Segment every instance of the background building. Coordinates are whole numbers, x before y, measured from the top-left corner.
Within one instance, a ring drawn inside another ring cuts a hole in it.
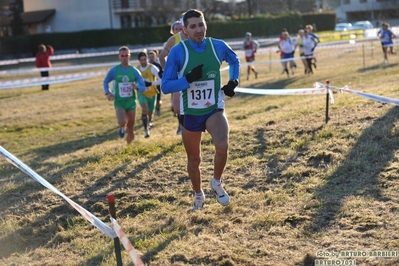
[[[35,0],[23,0],[24,13],[21,15],[23,19],[29,34],[52,32],[70,32],[86,30],[107,29],[113,29],[161,25],[167,24],[179,18],[182,12],[186,10],[187,4],[186,0],[104,0]]]
[[[375,26],[379,26],[380,23],[384,21],[388,22],[394,26],[399,25],[399,0],[327,0],[328,5],[334,8],[337,15],[338,22],[352,22],[362,20],[368,20],[372,22]]]
[[[0,0],[0,7],[8,8],[7,2],[21,2],[22,11],[21,15],[26,34],[58,32],[70,32],[86,30],[131,28],[161,25],[166,25],[178,19],[183,12],[191,8],[196,8],[203,11],[208,21],[229,19],[233,17],[238,18],[245,18],[268,13],[279,13],[283,11],[295,11],[306,12],[313,11],[317,5],[315,3],[323,0],[293,0],[287,1],[271,0]],[[0,35],[3,28],[3,35],[10,35],[10,22],[12,18],[8,9],[8,17],[0,18]]]
[[[178,19],[183,12],[190,8],[197,8],[203,11],[208,21],[236,18],[245,18],[270,13],[280,13],[284,11],[295,11],[304,13],[329,11],[334,10],[337,15],[337,22],[352,22],[360,20],[370,20],[376,27],[383,21],[389,22],[392,26],[399,25],[399,0],[286,0],[280,1],[272,0],[0,0],[0,36],[15,35],[15,26],[15,13],[12,9],[21,10],[19,19],[23,25],[23,34],[29,34],[59,32],[73,32],[86,30],[131,28],[166,25]]]

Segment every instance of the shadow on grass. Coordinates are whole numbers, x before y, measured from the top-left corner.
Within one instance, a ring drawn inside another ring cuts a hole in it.
[[[337,219],[344,201],[349,196],[368,196],[380,201],[385,201],[389,200],[382,195],[379,186],[378,176],[393,158],[395,151],[399,149],[398,134],[390,134],[399,116],[399,108],[394,107],[385,115],[377,119],[371,126],[364,130],[362,135],[358,139],[345,160],[335,172],[329,177],[325,185],[315,193],[315,197],[320,200],[321,205],[317,212],[313,218],[313,222],[308,229],[313,233],[319,232],[335,223]],[[365,227],[364,230],[369,230]]]
[[[167,248],[169,244],[176,240],[178,240],[185,236],[187,234],[184,232],[180,232],[179,234],[168,237],[164,241],[160,243],[155,247],[145,253],[141,256],[143,263],[150,263],[154,258],[158,254],[166,248]],[[171,261],[172,263],[176,262],[181,261],[185,263],[188,261],[185,257],[181,258],[180,257],[175,255],[171,257]],[[146,237],[144,237],[140,240],[142,241],[146,239]]]
[[[95,134],[95,135],[66,142],[62,142],[62,139],[56,144],[43,147],[30,151],[24,155],[28,155],[32,154],[32,153],[36,155],[36,160],[42,161],[52,157],[56,157],[63,154],[67,154],[75,152],[78,150],[89,148],[93,146],[97,145],[110,140],[117,139],[117,127],[113,128],[114,129],[109,129],[102,134]],[[38,163],[42,164],[41,162]],[[137,128],[134,129],[137,130]]]
[[[126,169],[130,163],[129,161],[125,163],[119,167],[115,168],[110,172],[109,172],[101,178],[97,179],[95,183],[86,189],[82,191],[80,195],[75,196],[76,198],[80,198],[84,197],[90,199],[90,195],[91,195],[100,188],[108,187],[103,192],[104,199],[108,193],[112,193],[121,189],[119,188],[126,187],[127,180],[131,179],[135,179],[141,172],[148,169],[152,165],[154,165],[163,160],[161,159],[171,153],[173,153],[177,146],[183,145],[178,139],[177,141],[164,148],[160,153],[150,158],[141,164],[136,166],[133,171],[127,172],[124,178],[117,178],[118,173],[122,172],[126,172]],[[160,189],[161,186],[153,188],[154,184],[153,182],[140,182],[140,186],[148,185],[149,186],[144,188],[148,194],[140,195],[140,199],[153,199],[154,197],[152,191]],[[144,209],[119,210],[123,213],[129,214],[134,217],[146,210]],[[121,199],[125,196],[124,193],[115,192],[114,194],[117,199]],[[92,203],[97,202],[98,198],[94,197],[95,201]],[[139,184],[133,189],[139,189]],[[159,185],[155,182],[156,186]],[[88,201],[87,204],[91,204]],[[132,200],[128,198],[127,200]]]
[[[68,162],[67,166],[61,167],[56,163],[46,161],[47,159],[61,155],[75,152],[80,149],[85,149],[101,143],[109,139],[115,138],[116,132],[113,130],[109,130],[103,134],[77,140],[66,142],[59,142],[58,144],[39,148],[21,155],[21,157],[32,157],[29,164],[26,165],[50,183],[55,184],[61,180],[62,176],[68,173],[71,173],[91,162],[98,162],[98,156],[77,157],[75,159]],[[28,176],[19,169],[13,166],[8,172],[10,176],[15,174],[17,176],[21,175],[20,181],[17,181],[17,185],[5,193],[0,194],[0,210],[5,211],[14,207],[13,202],[16,204],[20,204],[20,193],[24,193],[24,198],[29,201],[31,197],[28,193],[35,193],[47,189],[36,181],[26,182],[26,180],[34,180],[29,176]],[[13,198],[17,198],[18,200],[13,201]],[[40,168],[42,170],[36,170]],[[50,175],[47,173],[53,173]]]
[[[30,224],[9,234],[4,234],[0,239],[0,243],[3,243],[3,247],[0,252],[0,257],[6,258],[15,252],[26,251],[32,251],[47,243],[52,240],[59,230],[57,227],[61,226],[66,229],[68,226],[69,217],[79,217],[80,214],[71,206],[65,202],[56,207],[52,207],[50,212],[40,215],[40,211],[34,221],[24,221]],[[154,163],[170,152],[173,152],[176,146],[182,143],[176,142],[163,150],[156,156],[137,167],[124,178],[116,180],[110,181],[118,172],[123,171],[130,163],[126,163],[110,172],[102,178],[97,180],[95,184],[82,191],[80,195],[75,196],[70,198],[79,204],[79,200],[88,199],[82,206],[95,215],[101,220],[107,220],[103,217],[108,215],[107,207],[99,208],[101,210],[93,212],[94,205],[99,202],[104,202],[107,194],[116,190],[123,186],[127,179],[134,177],[143,170],[147,168],[150,164]],[[180,237],[175,237],[167,240],[144,255],[144,257],[150,259],[164,248],[175,239]],[[145,211],[147,208],[139,208],[137,209],[121,209],[120,213],[128,213],[133,217]],[[98,265],[97,263],[102,261],[102,258],[106,255],[98,255],[88,261],[83,265]],[[102,195],[98,195],[96,191],[104,186],[108,188]],[[52,220],[56,226],[50,228],[42,225],[49,223],[47,222]],[[48,209],[44,205],[40,207],[37,203],[38,211],[42,209]],[[152,189],[148,189],[149,199],[151,194]],[[60,242],[69,241],[66,239],[59,239]],[[33,198],[35,200],[33,196],[28,195],[26,199]],[[92,226],[87,220],[87,226]],[[147,237],[143,235],[141,241]],[[99,235],[103,232],[98,231]],[[41,189],[47,189],[42,186]],[[4,211],[4,205],[1,209]],[[35,189],[35,193],[39,190]]]
[[[79,264],[75,264],[78,266],[94,266],[101,265],[101,264],[106,257],[115,257],[114,252],[114,250],[110,250],[105,253],[104,251],[101,251],[101,253],[96,255],[85,261]],[[124,265],[134,265],[132,264],[126,264],[126,261]],[[115,260],[116,262],[116,257]],[[115,264],[116,266],[116,263]]]
[[[293,180],[291,174],[282,174],[290,167],[297,162],[300,157],[305,156],[309,151],[309,147],[305,144],[302,146],[293,146],[292,140],[288,140],[283,137],[285,134],[289,134],[291,132],[278,132],[282,135],[281,142],[277,143],[271,143],[267,141],[268,137],[266,136],[276,134],[275,129],[267,130],[267,125],[274,125],[273,121],[266,122],[266,129],[263,125],[254,132],[254,133],[257,144],[255,148],[247,151],[247,154],[241,154],[241,156],[251,156],[255,154],[259,158],[261,158],[265,168],[264,178],[259,180],[251,179],[243,186],[243,189],[255,189],[262,191],[267,191],[270,183],[281,182],[281,181],[289,183]],[[295,128],[295,137],[302,139],[303,135],[310,136],[311,140],[315,138],[319,131],[323,130],[324,124],[320,122],[321,125],[305,129]],[[266,151],[270,151],[276,145],[285,147],[288,149],[295,149],[291,156],[285,158],[278,154],[271,154],[273,155],[266,154]],[[294,178],[295,182],[300,182],[302,179],[310,176],[312,172],[308,171],[309,172],[301,172],[301,178]]]
[[[24,224],[22,228],[16,230],[11,233],[6,233],[0,237],[0,241],[3,247],[0,252],[0,257],[6,258],[17,252],[23,251],[28,252],[36,249],[52,240],[59,230],[57,226],[67,228],[68,217],[79,217],[80,215],[75,209],[66,202],[60,203],[52,203],[46,202],[42,204],[37,202],[40,197],[40,191],[48,189],[35,182],[33,184],[24,182],[11,191],[0,195],[0,208],[3,212],[14,213],[14,210],[21,214],[21,205],[25,202],[31,202],[30,205],[35,204],[27,212],[36,208],[37,214],[34,220],[18,219],[18,223]],[[102,220],[107,220],[103,218],[108,216],[108,207],[97,203],[104,202],[108,193],[118,190],[125,185],[126,181],[131,178],[135,178],[140,172],[148,168],[148,166],[162,160],[163,157],[174,150],[176,146],[181,145],[180,140],[165,148],[157,155],[146,161],[137,167],[123,178],[115,178],[120,171],[125,172],[130,163],[128,162],[113,170],[101,178],[96,180],[95,184],[89,186],[78,195],[70,198]],[[115,137],[116,132],[111,130],[100,136],[92,137],[81,140],[72,141],[67,143],[62,143],[37,149],[33,151],[37,156],[32,160],[33,164],[30,168],[34,169],[36,167],[46,168],[40,172],[47,173],[57,171],[52,176],[50,183],[58,183],[64,174],[73,172],[91,162],[96,162],[100,159],[97,155],[88,157],[78,158],[68,163],[68,166],[60,170],[58,164],[48,163],[41,163],[48,158],[57,156],[62,154],[75,152],[78,149],[85,149]],[[146,210],[144,208],[133,210],[121,210],[135,216]],[[102,261],[100,255],[93,258],[92,262],[83,265],[98,265],[95,261]],[[50,228],[42,225],[49,223],[47,221],[53,221],[55,226]],[[95,192],[107,186],[107,190],[101,195]],[[24,193],[23,202],[21,202],[21,188]],[[9,200],[10,196],[16,198],[11,203]],[[87,199],[84,204],[79,203],[83,199]],[[149,195],[153,189],[149,188],[148,191]],[[92,226],[88,221],[86,226]],[[69,241],[64,239],[60,242]],[[51,211],[48,210],[50,204]],[[103,232],[98,231],[99,235]],[[31,153],[27,154],[28,158]]]
[[[382,69],[388,69],[397,68],[398,64],[396,63],[392,63],[394,64],[381,64],[370,66],[365,68],[361,68],[357,70],[358,73],[362,73],[375,70]]]

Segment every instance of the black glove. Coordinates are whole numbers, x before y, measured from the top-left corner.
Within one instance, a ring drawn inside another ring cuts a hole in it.
[[[162,80],[163,73],[163,70],[159,70],[158,75]]]
[[[147,81],[145,81],[145,86],[148,87],[152,86],[152,83]]]
[[[225,95],[231,97],[233,97],[235,95],[235,91],[234,90],[237,86],[238,85],[238,81],[234,80],[229,80],[229,82],[220,89],[223,90]]]
[[[198,80],[202,78],[202,70],[203,64],[200,64],[194,68],[188,73],[185,76],[189,84],[190,83],[191,83]]]

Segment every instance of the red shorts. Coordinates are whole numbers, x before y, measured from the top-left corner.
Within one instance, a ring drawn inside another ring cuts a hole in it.
[[[249,62],[253,62],[255,60],[255,56],[254,55],[251,57],[245,57],[246,61]]]

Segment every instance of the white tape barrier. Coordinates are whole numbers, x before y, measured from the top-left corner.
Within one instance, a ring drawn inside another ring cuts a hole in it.
[[[43,71],[59,71],[68,70],[75,69],[73,70],[92,68],[111,67],[120,63],[118,62],[112,62],[114,63],[93,64],[89,64],[69,66],[58,67],[44,68],[34,68],[14,70],[8,70],[0,71],[0,76],[15,74],[32,73],[36,72],[37,73]],[[241,63],[241,66],[253,65],[270,64],[282,62],[306,59],[303,55],[302,57],[295,57],[287,59],[280,59],[255,62],[247,63]],[[355,49],[352,46],[352,48],[330,53],[327,55],[333,55],[346,53],[350,52],[354,52]],[[138,64],[138,60],[135,60],[130,62],[134,65]]]
[[[107,52],[85,53],[68,54],[60,55],[52,55],[50,56],[50,60],[58,60],[71,59],[75,59],[91,57],[95,57],[112,55],[116,55],[120,52],[116,51],[109,51],[111,52]],[[28,58],[9,60],[0,60],[0,65],[9,65],[28,62],[35,62],[35,57],[30,57],[32,58]],[[142,48],[138,48],[134,49],[130,49],[131,53],[136,53],[140,52],[144,49]],[[162,46],[158,46],[156,47],[151,47],[151,49],[155,49],[159,50],[164,48]]]
[[[133,246],[126,235],[122,230],[121,228],[115,219],[111,217],[111,225],[114,230],[116,233],[120,241],[128,253],[132,261],[135,266],[140,266],[144,265],[144,264],[135,250]]]
[[[325,95],[327,92],[327,90],[324,85],[322,87],[308,88],[285,89],[266,89],[250,88],[246,88],[236,87],[235,92],[252,94],[261,95],[271,95],[275,96],[294,95]],[[330,96],[330,99],[331,103],[334,103],[334,98],[331,89],[329,89],[328,92]]]
[[[0,147],[0,154],[9,162],[15,166],[23,172],[44,186],[49,189],[63,198],[83,216],[87,220],[100,230],[107,235],[112,238],[116,238],[117,236],[113,229],[104,223],[91,213],[82,207],[66,196],[57,189],[47,181],[18,159],[1,146]]]
[[[59,67],[43,68],[31,68],[27,69],[11,70],[0,71],[0,76],[15,74],[30,73],[36,73],[44,71],[55,71],[74,70],[91,68],[98,68],[107,67],[107,68],[120,64],[120,62],[113,62],[113,63],[93,64],[75,65]]]
[[[114,51],[110,52],[92,53],[79,54],[81,53],[74,54],[54,55],[50,55],[50,60],[55,60],[72,59],[85,58],[90,57],[94,57],[112,55],[117,55],[119,51]],[[31,58],[26,58],[11,60],[4,60],[0,61],[0,65],[8,65],[22,63],[31,62],[35,62],[36,58],[34,57],[29,57]]]
[[[98,72],[78,73],[72,74],[68,74],[55,76],[36,78],[25,79],[19,80],[12,80],[0,82],[0,89],[7,89],[25,87],[37,86],[45,84],[52,84],[69,82],[74,81],[87,79],[99,76],[105,76],[106,72],[104,71],[100,71]]]
[[[326,89],[314,88],[308,88],[298,89],[300,88],[294,89],[267,89],[249,88],[245,88],[237,87],[234,92],[263,95],[296,95],[317,94],[326,94]]]
[[[333,89],[337,90],[341,92],[345,92],[362,97],[368,99],[384,103],[389,104],[391,104],[399,106],[399,100],[397,99],[387,97],[373,94],[362,92],[350,89],[349,89],[347,85],[345,85],[345,86],[341,88],[333,86],[330,86],[331,89]],[[316,83],[319,87],[321,85],[325,86],[321,83],[316,82]]]
[[[119,51],[111,51],[109,52],[103,52],[76,54],[54,55],[50,56],[51,61],[52,60],[75,59],[81,58],[94,57],[106,56],[111,55],[117,55]],[[318,45],[317,50],[324,49],[338,48],[342,49],[344,47],[349,47],[347,46],[353,47],[354,45],[358,46],[359,45],[363,45],[358,41],[370,40],[366,38],[364,39],[355,39],[351,40],[351,44],[347,41],[331,44],[327,44],[321,43],[323,44]],[[35,62],[35,57],[18,59],[8,60],[0,60],[0,65],[10,65],[27,62]],[[262,54],[266,53],[268,49],[274,49],[270,47],[266,47],[258,49],[258,54]],[[143,50],[143,48],[139,48],[135,49],[131,49],[131,53],[139,52]],[[268,42],[269,44],[276,43],[275,50],[277,47],[278,39],[274,39],[276,40]],[[161,50],[164,48],[161,46],[157,47],[151,47],[151,49],[156,49]],[[233,43],[235,44],[242,43],[242,40],[237,42],[228,42],[228,44]],[[239,49],[235,49],[238,53],[244,52]]]
[[[0,71],[0,76],[4,75],[17,74],[38,72],[45,71],[60,71],[74,69],[74,70],[81,69],[91,68],[110,67],[118,64],[120,62],[115,62],[113,63],[96,64],[92,64],[69,66],[58,67],[44,68],[35,68],[15,70],[10,70]],[[332,55],[337,55],[356,51],[355,50],[355,46],[360,46],[364,44],[358,43],[349,44],[345,43],[341,43],[343,44],[338,44],[318,46],[316,50],[325,49],[337,48],[341,49],[340,51],[325,53],[318,55],[324,57]],[[289,61],[305,59],[307,57],[293,57],[295,58],[284,59],[280,59],[264,61],[257,61],[249,63],[242,63],[241,66],[254,65],[268,64],[279,63]],[[106,53],[91,53],[86,55],[85,57],[89,57],[103,55],[108,55],[109,53],[116,54],[118,52],[110,52]],[[267,48],[258,51],[258,54],[267,54]],[[244,51],[238,50],[240,51],[236,51],[238,56],[243,57],[244,55]],[[73,58],[77,56],[73,54],[71,55],[64,55],[63,58]],[[135,60],[131,62],[134,65],[138,64],[139,61]],[[364,48],[368,50],[373,48],[374,50],[374,46]],[[268,48],[270,53],[270,50],[275,48]],[[346,47],[349,49],[342,49]],[[0,63],[1,66],[1,60]]]
[[[56,71],[73,70],[77,70],[91,68],[100,68],[104,67],[109,68],[116,65],[120,64],[120,62],[112,62],[114,63],[93,64],[74,65],[68,66],[57,67],[45,68],[34,68],[26,69],[14,70],[10,70],[0,71],[0,76],[5,75],[17,74],[30,73],[46,71]],[[131,60],[131,65],[135,66],[139,64],[138,60]]]

